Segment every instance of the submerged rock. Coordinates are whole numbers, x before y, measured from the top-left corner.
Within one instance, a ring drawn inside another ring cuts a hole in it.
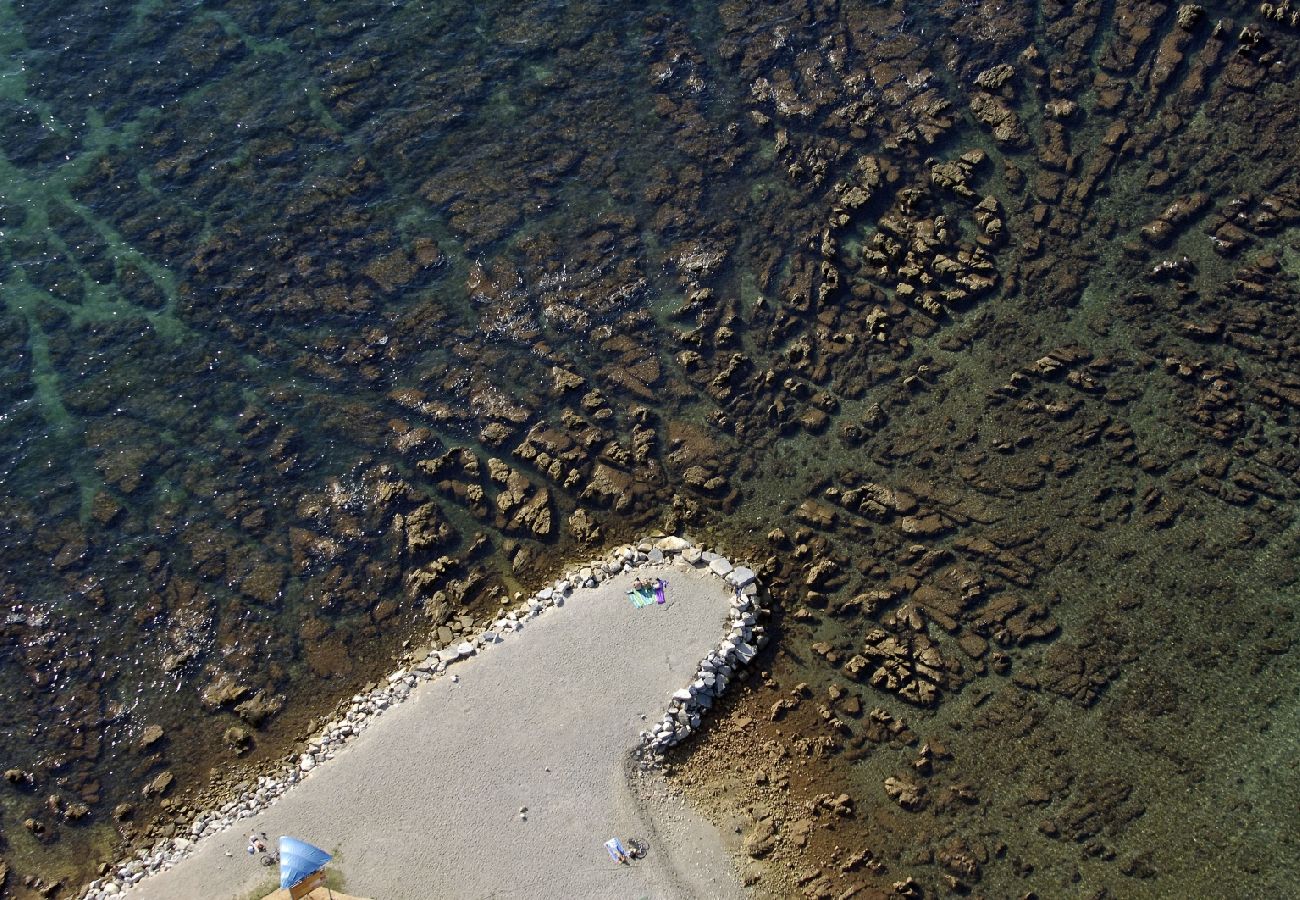
[[[162,740],[165,734],[164,729],[160,726],[155,724],[147,726],[141,733],[136,743],[137,749],[143,752],[151,749]]]

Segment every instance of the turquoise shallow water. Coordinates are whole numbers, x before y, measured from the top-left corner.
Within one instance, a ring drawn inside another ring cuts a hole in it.
[[[1296,300],[1295,34],[1241,5],[1213,6],[1185,28],[1173,9],[796,4],[420,3],[0,3],[0,706],[0,758],[16,782],[0,786],[9,877],[79,880],[120,845],[158,835],[190,790],[288,750],[313,719],[460,615],[478,616],[576,550],[658,526],[698,531],[768,563],[783,615],[771,691],[843,689],[946,740],[954,760],[934,777],[977,785],[980,802],[936,802],[908,817],[879,788],[913,750],[870,751],[869,722],[845,715],[844,747],[811,760],[807,801],[821,782],[852,788],[863,811],[853,836],[889,861],[879,880],[913,873],[934,890],[955,890],[940,842],[981,844],[983,888],[995,894],[1215,895],[1217,878],[1256,878],[1264,897],[1298,883],[1282,822],[1294,808],[1294,471],[1290,326]],[[876,627],[913,639],[905,610],[975,572],[982,589],[921,627],[950,665],[931,707],[843,670]],[[1200,191],[1206,198],[1166,246],[1140,235],[1173,199]],[[867,481],[915,495],[915,516],[844,499]],[[1014,634],[982,612],[1009,596],[1043,632]],[[989,283],[954,301],[953,266],[975,254]],[[1050,349],[1086,351],[1041,382],[1024,375]],[[726,714],[768,722],[771,698],[759,688]],[[934,167],[971,155],[968,197]],[[1015,70],[1005,89],[974,86],[998,62]],[[1014,114],[1025,134],[1007,141],[985,120]],[[178,777],[165,799],[141,793],[164,771]],[[835,855],[814,837],[809,859]],[[149,724],[167,736],[141,748]]]

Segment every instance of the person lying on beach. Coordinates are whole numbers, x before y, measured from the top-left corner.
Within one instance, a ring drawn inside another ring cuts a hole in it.
[[[604,845],[612,859],[620,865],[630,865],[631,857],[618,838],[614,837],[606,841]]]

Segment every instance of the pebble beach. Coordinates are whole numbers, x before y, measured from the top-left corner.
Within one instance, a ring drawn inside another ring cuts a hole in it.
[[[743,895],[719,831],[672,795],[655,770],[666,748],[687,738],[764,642],[755,573],[679,538],[671,537],[616,549],[537,592],[472,639],[433,653],[418,666],[393,673],[386,686],[356,697],[346,716],[327,725],[279,777],[262,777],[248,794],[194,820],[189,836],[164,840],[91,885],[85,897],[190,898],[259,896],[272,890],[274,871],[246,853],[248,833],[294,834],[332,853],[345,890],[366,897],[590,896],[725,897]],[[628,866],[614,865],[601,845],[612,836],[649,842],[648,856]],[[637,577],[666,581],[664,604],[635,607],[627,596]]]

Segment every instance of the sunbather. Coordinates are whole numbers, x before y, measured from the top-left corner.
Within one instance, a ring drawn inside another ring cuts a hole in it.
[[[614,837],[605,842],[605,846],[611,858],[620,865],[630,865],[631,857],[618,838]]]

